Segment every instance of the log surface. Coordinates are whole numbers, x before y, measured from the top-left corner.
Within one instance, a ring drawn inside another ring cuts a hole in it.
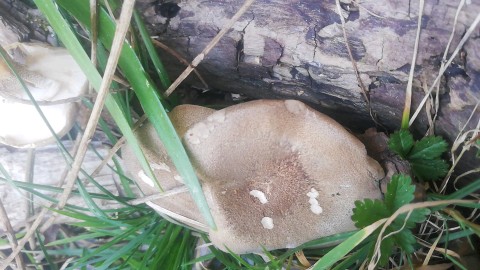
[[[304,101],[318,109],[326,112],[350,127],[364,127],[373,125],[367,104],[345,45],[342,25],[334,1],[276,1],[258,0],[209,54],[198,68],[211,88],[242,94],[257,98],[292,98]],[[359,75],[370,100],[372,109],[382,124],[394,129],[399,127],[416,34],[419,9],[417,2],[393,0],[377,1],[361,1],[361,6],[342,4],[342,14],[346,20],[345,29],[352,54],[358,68]],[[150,25],[152,34],[190,60],[195,57],[238,9],[243,1],[197,0],[180,1],[178,15],[169,20],[156,13],[154,1],[144,0],[138,5]],[[480,65],[478,36],[480,32],[478,28],[454,61],[455,65],[445,73],[440,88],[441,105],[437,128],[437,132],[450,138],[455,137],[480,98]],[[429,87],[438,73],[443,55],[453,28],[455,15],[459,1],[436,1],[426,0],[424,9],[414,85],[414,104],[424,95],[420,84],[424,79]],[[449,54],[451,53],[480,10],[480,3],[473,1],[460,12]],[[169,67],[175,66],[178,72],[185,67],[164,52],[162,56],[169,61]],[[424,114],[415,125],[422,133],[428,127]],[[201,86],[192,75],[189,83]],[[172,72],[172,78],[179,74]]]

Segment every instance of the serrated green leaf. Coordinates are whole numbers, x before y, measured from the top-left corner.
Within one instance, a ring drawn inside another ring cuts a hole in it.
[[[445,176],[448,171],[449,166],[444,159],[435,159],[431,160],[427,159],[416,159],[410,161],[412,172],[418,177],[423,180],[435,180],[441,177]]]
[[[410,214],[407,221],[405,223],[405,219],[407,215],[407,213],[402,214],[398,216],[396,220],[392,223],[391,227],[395,230],[399,230],[403,227],[404,228],[411,229],[415,227],[417,223],[421,223],[425,221],[428,214],[430,214],[430,210],[427,208],[422,208],[418,209],[414,209]]]
[[[412,213],[411,213],[409,217],[409,221],[416,223],[422,223],[426,220],[427,216],[431,213],[430,209],[426,208],[416,208],[418,209],[414,209]]]
[[[406,159],[414,144],[414,140],[412,135],[411,134],[408,130],[402,130],[396,132],[391,135],[389,140],[388,143],[389,148],[394,152],[399,155],[403,158]]]
[[[363,228],[370,225],[375,222],[383,218],[390,216],[388,209],[382,201],[377,200],[366,199],[362,201],[358,200],[354,202],[356,207],[353,210],[352,220],[353,220],[357,228]]]
[[[392,213],[394,212],[402,206],[411,202],[414,198],[415,186],[411,184],[411,180],[410,176],[397,174],[392,176],[391,182],[387,186],[387,191],[385,195],[385,204],[388,210]]]
[[[381,252],[378,264],[380,266],[384,266],[388,263],[390,255],[391,255],[395,246],[395,238],[391,237],[388,237],[383,239],[380,246],[380,250]],[[372,251],[374,251],[373,248]]]
[[[436,159],[440,157],[443,153],[447,151],[448,145],[444,139],[438,136],[428,136],[421,139],[420,141],[416,142],[411,151],[408,155],[407,159]]]
[[[412,202],[414,197],[415,186],[411,184],[412,181],[410,177],[405,175],[393,175],[391,181],[387,186],[387,192],[385,195],[384,201],[367,199],[355,202],[355,206],[352,217],[356,227],[360,228],[364,228],[384,218],[388,218],[393,214],[401,207]],[[427,208],[421,209],[413,209],[411,213],[405,213],[400,215],[387,227],[383,236],[389,236],[381,240],[380,249],[380,257],[378,263],[379,267],[387,264],[390,257],[396,246],[400,247],[408,254],[413,253],[416,240],[411,230],[417,224],[425,221],[426,217],[431,211]],[[372,242],[378,238],[379,231],[373,232]],[[370,254],[370,259],[375,251],[375,245],[371,245]],[[395,234],[389,235],[393,232]]]
[[[393,237],[398,245],[399,246],[407,253],[411,253],[415,251],[414,245],[416,244],[416,240],[411,230],[405,229],[393,236]]]

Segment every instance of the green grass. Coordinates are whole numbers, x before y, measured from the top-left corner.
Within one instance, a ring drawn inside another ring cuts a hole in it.
[[[470,195],[480,190],[480,179],[450,194],[444,195],[433,193],[427,195],[427,204],[409,204],[411,200],[389,210],[388,214],[355,231],[338,234],[311,241],[293,249],[264,252],[263,256],[256,254],[241,255],[223,252],[210,245],[208,254],[195,258],[195,249],[198,239],[191,230],[169,222],[145,205],[129,205],[133,197],[134,182],[126,177],[119,161],[114,157],[111,168],[119,177],[124,196],[112,194],[86,172],[81,172],[87,181],[99,190],[94,193],[87,190],[83,181],[77,181],[72,194],[80,196],[87,207],[67,204],[63,210],[50,209],[59,214],[76,219],[76,223],[69,225],[61,225],[54,241],[46,242],[41,233],[37,232],[38,251],[46,258],[39,264],[29,252],[24,253],[29,263],[55,270],[72,257],[65,269],[86,269],[90,267],[97,269],[191,269],[193,263],[215,260],[221,269],[306,269],[297,259],[295,252],[302,251],[312,264],[312,269],[357,269],[371,261],[375,245],[384,241],[379,237],[383,227],[388,231],[389,223],[401,226],[409,212],[418,209],[432,211],[428,218],[431,223],[443,228],[437,246],[447,248],[451,240],[478,236],[480,229],[455,209],[480,209],[478,201],[467,201]],[[118,66],[120,72],[130,84],[131,89],[121,90],[119,85],[113,83],[111,88],[119,91],[108,96],[105,106],[114,119],[117,126],[135,151],[146,172],[151,172],[147,162],[133,134],[130,102],[135,98],[139,100],[142,108],[153,124],[189,188],[199,207],[213,228],[214,225],[197,179],[185,152],[166,114],[174,102],[163,98],[161,93],[171,84],[161,60],[153,46],[140,16],[135,12],[132,25],[134,43],[125,42]],[[62,42],[82,68],[94,88],[98,89],[101,83],[101,74],[106,64],[114,32],[114,21],[102,6],[99,10],[98,70],[92,65],[84,48],[89,46],[79,42],[68,21],[78,21],[90,32],[88,0],[34,0],[45,15]],[[35,198],[57,203],[55,197],[44,195],[47,191],[56,194],[62,194],[63,188],[22,182],[11,178],[0,163],[0,181],[32,194]],[[410,253],[393,246],[386,258],[405,265],[412,264],[412,260],[402,261]],[[104,121],[100,119],[99,126],[113,144],[119,139]],[[414,235],[430,245],[439,237],[439,233]],[[104,209],[96,203],[99,199],[119,204],[117,209]],[[446,254],[442,261],[450,261],[462,268],[462,262]],[[416,242],[410,247],[415,251],[429,251]],[[113,9],[121,7],[117,1],[109,1]],[[412,146],[404,153],[407,158],[414,143],[409,136]],[[410,225],[409,229],[415,232],[418,226]],[[208,243],[208,237],[202,235],[203,239]],[[458,225],[460,229],[449,229]],[[158,88],[153,82],[160,82]],[[60,13],[55,3],[62,9]],[[141,47],[131,47],[136,43]],[[87,106],[93,105],[85,100]]]
[[[149,120],[155,128],[176,168],[184,180],[200,210],[209,225],[214,229],[215,226],[199,183],[185,150],[168,117],[160,97],[159,92],[144,69],[133,49],[129,44],[125,41],[118,63],[120,69],[133,88]],[[51,0],[45,1],[36,0],[36,4],[49,21],[52,27],[87,76],[91,84],[95,89],[99,89],[101,81],[100,75],[90,61],[86,53],[70,28]],[[134,136],[125,114],[113,96],[109,95],[104,103],[138,158],[148,176],[155,178]],[[66,10],[88,29],[90,26],[88,1],[78,1],[58,0],[56,3]],[[103,45],[107,49],[111,47],[115,30],[115,23],[105,10],[99,8],[99,31],[98,36]]]

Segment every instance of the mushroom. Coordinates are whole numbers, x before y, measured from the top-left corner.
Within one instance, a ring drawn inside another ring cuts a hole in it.
[[[75,99],[84,94],[87,89],[87,79],[79,67],[66,49],[53,47],[40,43],[16,43],[9,46],[12,57],[11,61],[16,71],[25,82],[56,134],[61,137],[68,132],[73,125],[77,106]],[[20,83],[2,58],[0,60],[0,127],[0,143],[20,148],[44,145],[55,141],[54,137],[34,106]]]
[[[184,186],[183,182],[157,134],[155,129],[151,123],[147,122],[136,131],[136,136],[156,178],[160,183],[163,190],[172,190]],[[151,207],[164,216],[166,215],[199,230],[206,231],[205,221],[197,209],[195,203],[188,193],[181,193],[170,197],[162,198],[146,203]],[[204,107],[192,105],[181,105],[174,108],[169,114],[171,120],[177,133],[181,136],[187,131],[190,126],[204,119],[215,110]],[[130,147],[126,144],[122,149],[122,155],[125,167],[145,195],[150,195],[159,193],[159,189],[154,184],[154,180],[149,178],[145,173]]]
[[[366,198],[381,198],[381,193],[376,182],[384,176],[383,170],[377,162],[367,156],[364,145],[334,120],[318,112],[295,100],[277,101],[269,100],[260,100],[237,105],[215,112],[189,129],[184,137],[184,143],[191,157],[200,179],[218,229],[210,232],[210,239],[215,245],[224,250],[229,249],[238,253],[261,251],[262,246],[268,250],[295,246],[319,237],[347,231],[355,228],[350,218],[355,200]],[[253,190],[262,192],[268,202],[264,203],[252,194]]]
[[[223,250],[230,250],[237,253],[246,253],[283,248],[291,248],[313,239],[355,229],[350,217],[355,200],[382,197],[376,181],[383,178],[384,172],[378,163],[367,155],[364,145],[360,141],[332,119],[295,100],[258,100],[236,105],[204,115],[181,136],[201,182],[203,190],[217,226],[217,230],[209,230],[209,236],[213,244]]]

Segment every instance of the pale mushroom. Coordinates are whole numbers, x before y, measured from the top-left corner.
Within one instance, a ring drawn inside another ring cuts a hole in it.
[[[163,190],[172,190],[184,186],[181,178],[166,151],[154,128],[148,121],[136,131],[137,138],[157,180],[159,181]],[[203,231],[207,230],[204,219],[199,212],[193,200],[187,191],[173,196],[159,199],[146,203],[150,206],[163,215],[168,215],[176,220]],[[174,108],[169,114],[169,116],[177,132],[181,136],[186,132],[190,126],[202,120],[215,111],[215,110],[199,106],[191,105],[181,105]],[[145,195],[150,195],[159,193],[159,188],[154,185],[154,180],[149,178],[145,173],[130,147],[127,145],[122,148],[122,154],[125,167]]]
[[[245,253],[282,248],[290,248],[320,237],[355,229],[350,217],[355,200],[382,197],[377,181],[383,178],[384,172],[378,163],[367,155],[364,145],[334,120],[308,107],[299,101],[289,100],[284,101],[258,100],[237,105],[213,112],[209,111],[189,122],[193,125],[179,133],[192,160],[218,229],[210,230],[209,235],[213,244],[223,250],[230,250],[237,253]],[[192,199],[176,197],[154,202],[161,206],[173,209],[171,204],[179,204],[183,207],[194,208]],[[156,136],[147,139],[141,129],[137,135],[145,145],[162,145]],[[165,152],[154,155],[157,162],[169,162]],[[175,127],[187,114],[171,117]],[[203,222],[197,213],[188,217]],[[174,172],[173,164],[167,163],[170,170]],[[138,164],[133,172],[141,170]],[[162,181],[171,178],[159,176]],[[182,215],[188,215],[181,209]]]
[[[78,97],[84,94],[87,89],[87,79],[79,67],[66,49],[53,47],[40,43],[17,43],[9,46],[9,50],[15,70],[25,82],[56,134],[61,137],[69,131],[74,123],[77,106]],[[0,142],[14,147],[34,147],[54,142],[54,137],[36,109],[32,104],[28,96],[18,80],[4,61],[0,58],[0,127]]]
[[[277,101],[269,100],[258,100],[229,107],[213,113],[187,131],[184,137],[184,142],[203,185],[204,192],[219,230],[209,232],[211,242],[224,251],[229,249],[237,253],[261,251],[263,246],[267,250],[297,246],[312,239],[355,229],[354,225],[350,217],[355,200],[382,197],[377,182],[385,175],[379,163],[367,156],[364,145],[334,120],[318,112],[295,100]]]

